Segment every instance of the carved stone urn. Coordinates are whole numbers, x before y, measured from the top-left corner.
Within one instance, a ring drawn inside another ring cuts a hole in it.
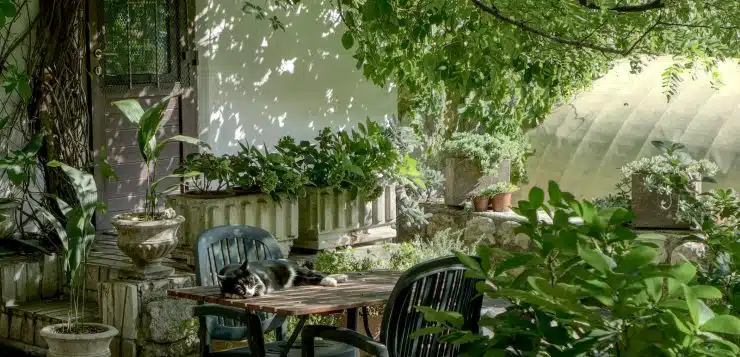
[[[185,217],[178,215],[166,215],[162,219],[154,220],[147,220],[141,219],[142,215],[136,214],[122,214],[113,217],[111,222],[118,232],[117,243],[122,252],[132,259],[133,267],[122,272],[125,277],[148,280],[161,278],[169,276],[174,272],[174,268],[162,264],[162,261],[178,246],[178,230],[185,221]]]

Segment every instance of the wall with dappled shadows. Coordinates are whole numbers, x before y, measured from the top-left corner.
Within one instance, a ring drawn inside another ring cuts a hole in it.
[[[537,154],[527,162],[531,183],[518,192],[519,197],[527,193],[532,185],[546,187],[549,179],[558,181],[562,189],[573,193],[582,198],[592,198],[604,195],[612,191],[621,174],[618,168],[636,159],[655,155],[660,152],[651,144],[651,140],[668,140],[683,143],[696,158],[710,159],[719,165],[718,185],[705,184],[706,190],[717,186],[740,189],[740,100],[740,70],[735,63],[726,62],[719,65],[723,85],[713,88],[710,74],[701,73],[693,80],[688,73],[679,86],[677,94],[667,102],[662,83],[661,73],[672,64],[669,58],[658,58],[648,64],[641,74],[631,74],[629,63],[620,63],[606,76],[596,81],[594,86],[553,112],[543,125],[529,134]]]
[[[339,128],[348,127],[368,117],[380,122],[396,111],[396,95],[392,88],[381,88],[365,80],[355,67],[356,61],[352,56],[352,51],[344,49],[340,40],[345,28],[329,0],[313,0],[277,14],[285,25],[285,31],[271,29],[268,20],[256,20],[254,15],[242,13],[243,0],[196,0],[196,45],[198,52],[198,92],[200,137],[212,145],[216,153],[236,152],[240,140],[258,144],[274,145],[281,136],[290,135],[298,139],[312,139],[324,125]]]

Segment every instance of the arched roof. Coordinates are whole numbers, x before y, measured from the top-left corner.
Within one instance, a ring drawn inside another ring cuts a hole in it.
[[[736,63],[727,62],[720,65],[722,85],[712,89],[710,74],[700,73],[695,80],[688,75],[680,85],[678,94],[667,101],[662,84],[662,72],[673,63],[667,58],[660,58],[649,63],[640,74],[630,74],[629,63],[620,63],[606,76],[596,81],[592,88],[579,95],[569,103],[556,109],[541,126],[528,134],[537,153],[527,161],[531,183],[519,193],[526,193],[533,184],[545,188],[550,179],[558,181],[563,189],[583,198],[599,197],[611,192],[620,175],[619,167],[638,158],[655,155],[659,152],[651,144],[651,140],[668,140],[683,143],[695,157],[713,160],[721,168],[717,178],[718,186],[740,189],[740,68]]]

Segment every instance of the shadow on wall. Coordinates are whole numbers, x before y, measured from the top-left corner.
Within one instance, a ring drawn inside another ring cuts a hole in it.
[[[340,39],[345,29],[330,1],[309,1],[287,11],[280,10],[275,13],[285,25],[285,30],[272,31],[267,20],[257,20],[253,15],[242,13],[243,0],[202,0],[197,3],[196,22],[196,40],[199,53],[198,80],[199,122],[200,137],[211,144],[216,153],[236,152],[239,141],[261,144],[274,145],[281,136],[290,135],[300,139],[313,139],[317,130],[327,126],[344,128],[369,117],[374,120],[383,120],[396,111],[396,96],[393,88],[381,88],[364,79],[357,69],[350,51],[343,49]]]
[[[543,125],[529,134],[532,143],[537,152],[527,163],[531,184],[526,186],[518,195],[526,194],[532,185],[547,187],[548,180],[557,180],[562,188],[584,198],[600,197],[610,193],[621,176],[620,167],[634,160],[660,154],[651,144],[651,140],[668,140],[683,143],[694,157],[712,160],[720,166],[716,185],[706,185],[706,190],[716,186],[740,189],[740,146],[736,144],[740,131],[740,121],[736,120],[740,112],[740,71],[735,63],[724,63],[719,66],[723,85],[713,89],[710,75],[701,72],[694,81],[686,75],[677,95],[667,102],[662,86],[661,73],[672,64],[670,58],[661,58],[652,62],[639,74],[630,74],[629,63],[621,63],[605,77],[597,81],[591,89],[577,96],[570,104],[556,109]]]

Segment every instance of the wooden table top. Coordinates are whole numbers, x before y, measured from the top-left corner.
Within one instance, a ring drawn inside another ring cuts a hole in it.
[[[246,309],[246,310],[273,313],[285,316],[298,316],[338,312],[346,309],[385,304],[388,300],[393,289],[402,272],[382,271],[374,271],[359,273],[348,273],[349,281],[335,287],[313,286],[294,287],[281,291],[273,292],[267,295],[245,299],[229,299],[222,297],[218,286],[184,288],[167,291],[169,296]]]

